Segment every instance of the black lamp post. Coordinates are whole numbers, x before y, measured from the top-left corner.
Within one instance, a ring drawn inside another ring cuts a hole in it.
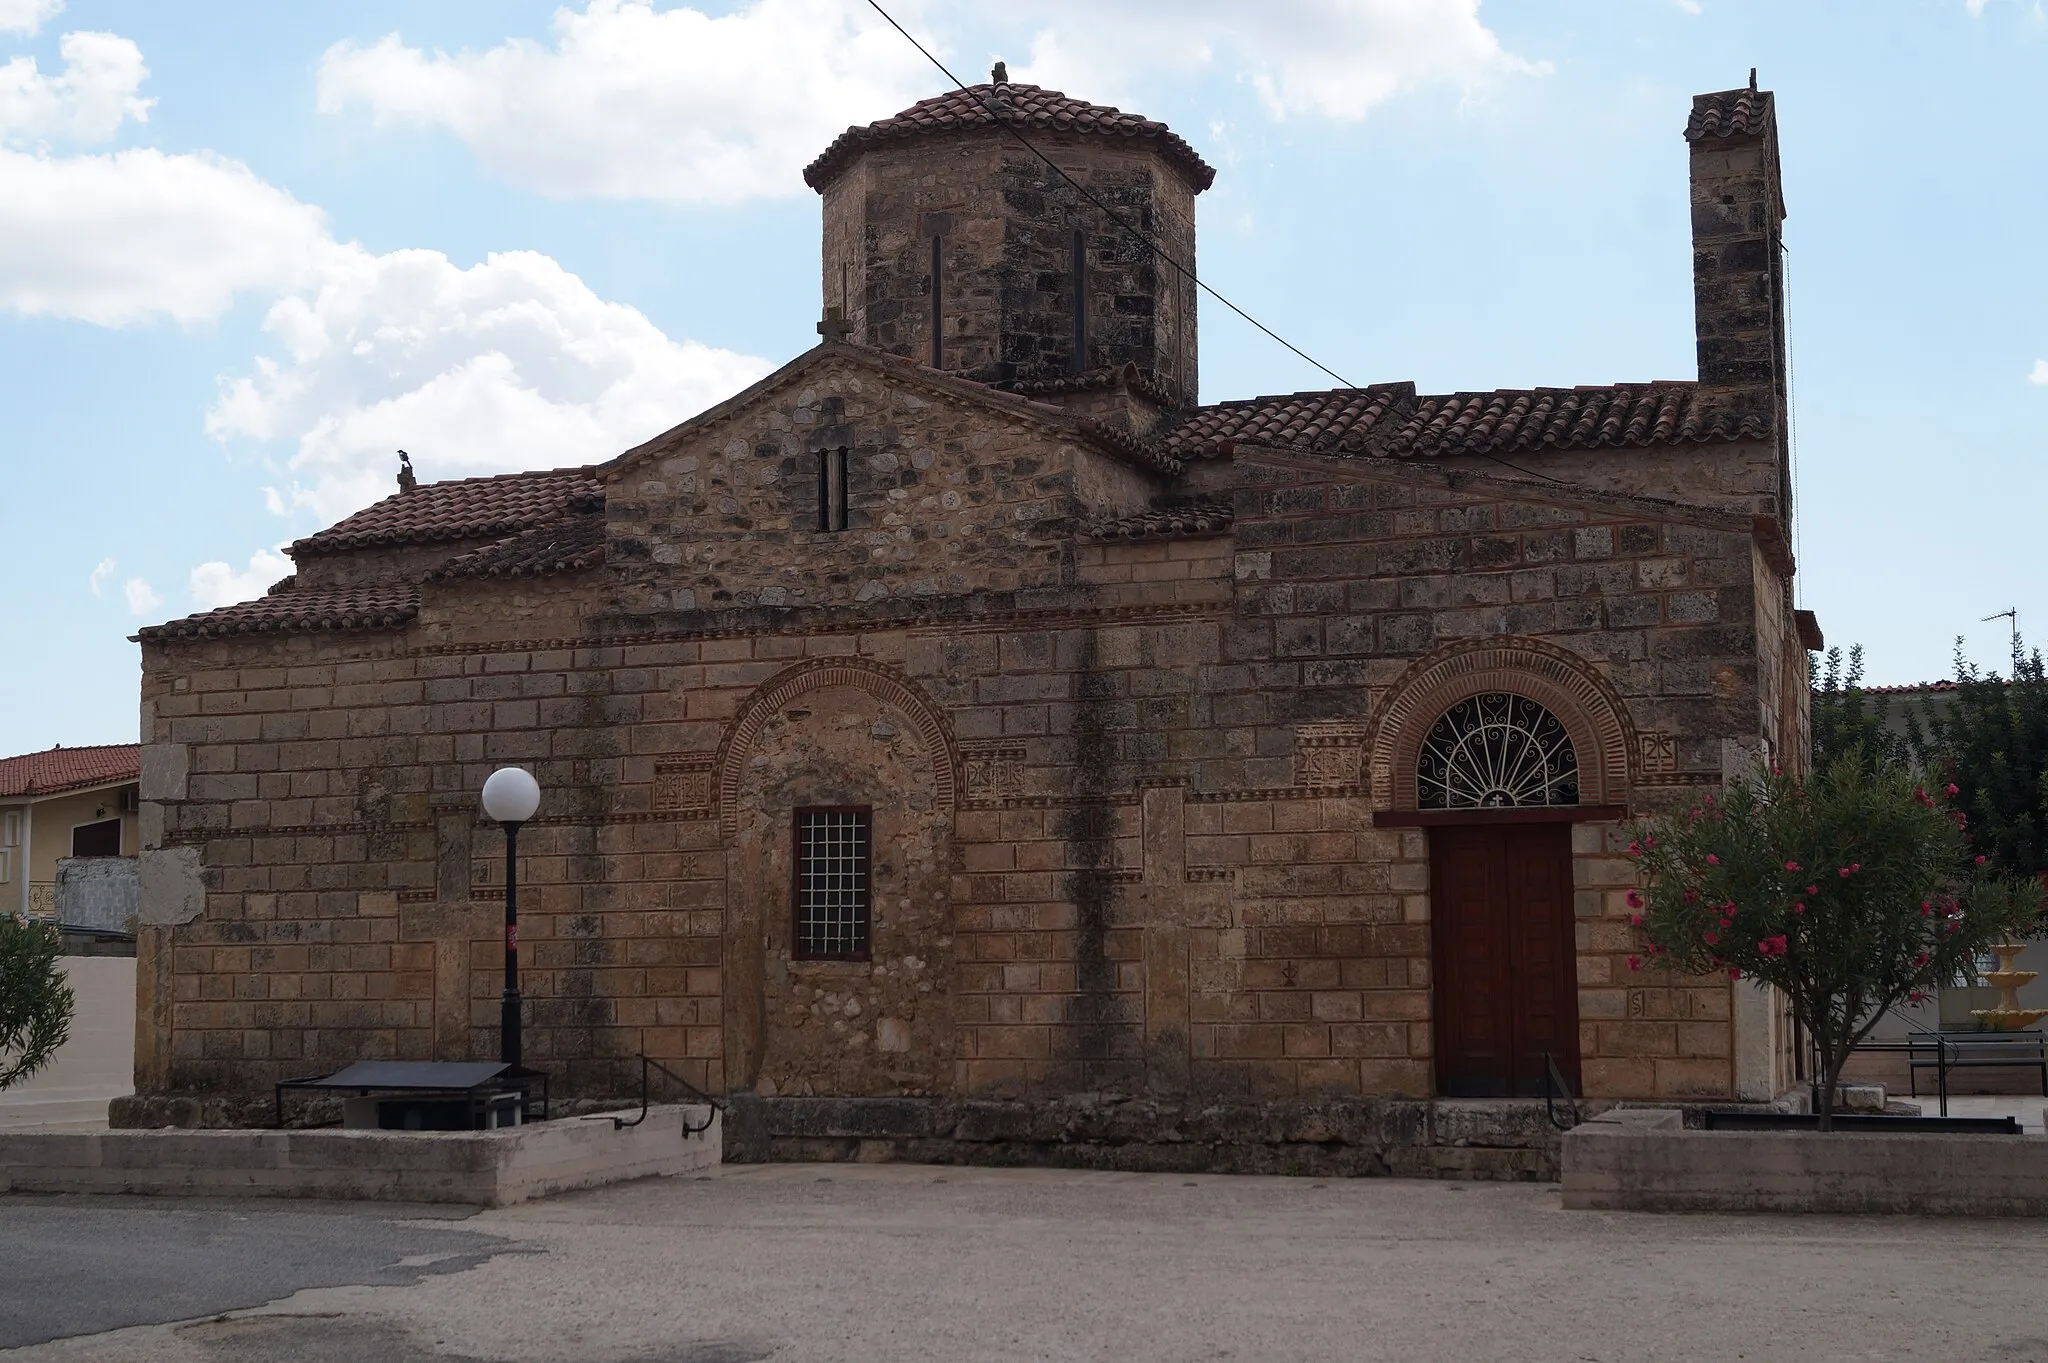
[[[535,778],[521,768],[508,767],[496,771],[486,780],[482,793],[482,805],[486,816],[502,824],[506,841],[505,926],[504,984],[501,1007],[501,1062],[518,1070],[521,1066],[521,1003],[518,980],[516,839],[520,826],[534,816],[542,794]]]

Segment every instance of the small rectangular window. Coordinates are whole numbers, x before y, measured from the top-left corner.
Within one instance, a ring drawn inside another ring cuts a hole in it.
[[[935,368],[943,368],[943,238],[936,234],[931,237],[930,286],[931,310],[930,324],[931,336],[931,365]]]
[[[0,816],[0,846],[12,847],[18,845],[20,839],[21,815],[17,812],[10,812]]]
[[[816,808],[796,810],[794,861],[795,899],[794,954],[797,959],[865,959],[869,955],[871,814],[867,808]]]
[[[1088,369],[1087,266],[1087,246],[1086,233],[1077,227],[1072,234],[1072,256],[1071,265],[1072,283],[1073,347],[1072,370],[1078,374]]]
[[[822,533],[840,532],[848,529],[848,450],[842,447],[818,452],[817,487],[818,499],[817,530]]]
[[[12,848],[0,848],[0,883],[10,882],[12,878],[11,873]]]
[[[72,857],[117,857],[121,855],[122,839],[122,823],[118,818],[77,825],[72,828],[71,853]]]

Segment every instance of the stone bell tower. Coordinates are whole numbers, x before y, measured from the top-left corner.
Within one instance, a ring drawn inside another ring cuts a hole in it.
[[[1213,182],[1214,170],[1163,124],[1008,79],[999,62],[990,82],[926,100],[886,120],[845,131],[804,173],[823,199],[823,293],[826,308],[841,308],[853,340],[992,385],[1045,381],[1129,363],[1180,403],[1193,404],[1197,395],[1196,290],[1192,281],[1108,216],[1148,232],[1167,255],[1192,269],[1195,261],[1194,197]]]

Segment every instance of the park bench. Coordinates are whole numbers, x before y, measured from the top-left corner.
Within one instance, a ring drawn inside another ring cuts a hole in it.
[[[2048,1097],[2048,1033],[2026,1030],[2010,1032],[1988,1031],[1933,1031],[1917,1028],[1902,1038],[1863,1042],[1857,1048],[1858,1052],[1902,1054],[1906,1055],[1910,1096],[1917,1097],[1918,1076],[1923,1069],[1935,1071],[1937,1093],[1945,1115],[1950,1071],[1977,1068],[2028,1068],[2039,1072],[2043,1097]]]

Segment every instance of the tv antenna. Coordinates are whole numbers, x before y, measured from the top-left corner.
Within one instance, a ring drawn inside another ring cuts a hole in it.
[[[2011,608],[1982,618],[1984,623],[2003,618],[2009,619],[2011,628],[2011,649],[2015,671],[2019,667],[2021,655],[2021,646],[2018,625],[2018,614],[2016,608]]]

